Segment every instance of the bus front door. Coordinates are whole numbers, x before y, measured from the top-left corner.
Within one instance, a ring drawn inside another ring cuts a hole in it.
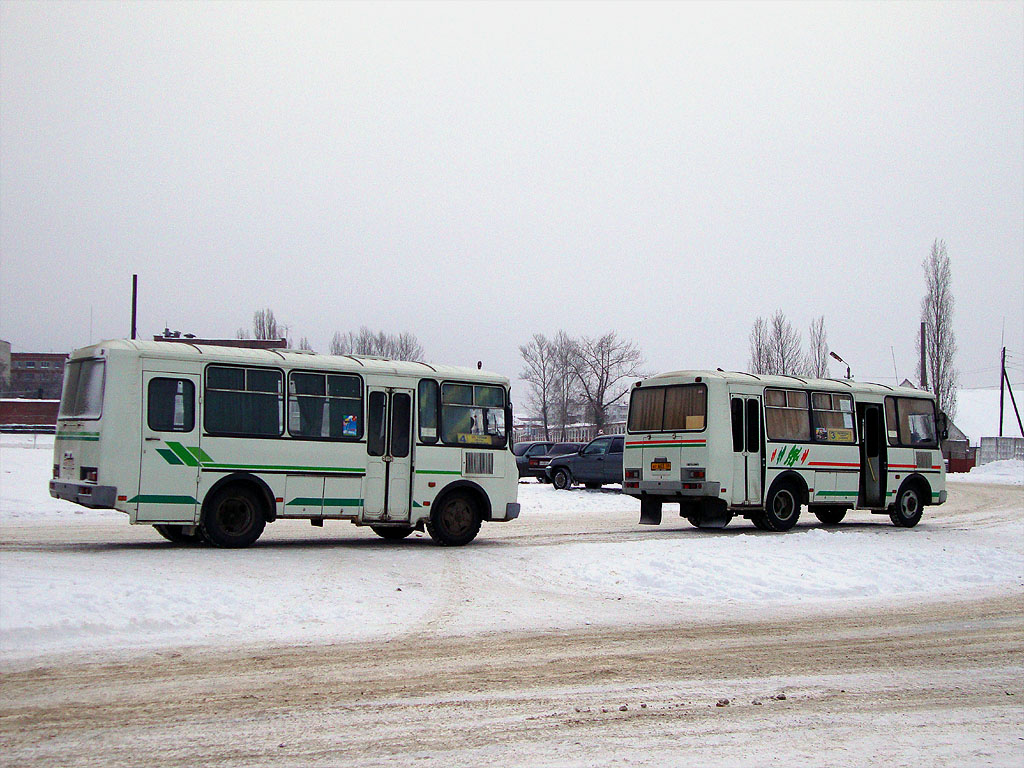
[[[197,495],[200,462],[205,456],[200,448],[200,431],[196,408],[196,395],[200,387],[199,376],[168,372],[144,371],[143,376],[139,489],[134,496],[129,492],[128,504],[137,503],[136,522],[195,524],[198,506]]]
[[[409,520],[411,510],[412,442],[412,390],[370,387],[368,392],[367,445],[367,464],[363,497],[363,518],[368,521],[400,522]]]
[[[861,507],[884,507],[886,472],[884,450],[884,442],[885,431],[883,423],[883,413],[880,406],[870,403],[866,404],[858,403],[858,411],[861,442],[861,482]]]
[[[760,398],[755,396],[747,397],[736,396],[731,399],[731,419],[733,446],[733,471],[732,484],[733,490],[731,497],[734,505],[762,505],[762,466]]]

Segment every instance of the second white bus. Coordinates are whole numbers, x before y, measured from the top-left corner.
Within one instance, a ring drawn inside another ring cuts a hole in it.
[[[400,539],[423,528],[441,545],[464,545],[476,536],[482,521],[508,521],[518,517],[516,464],[510,448],[511,410],[508,379],[478,370],[350,356],[325,356],[297,351],[235,348],[181,343],[118,340],[77,350],[67,365],[55,441],[50,495],[93,508],[112,508],[125,512],[132,524],[152,525],[164,538],[181,543],[204,541],[219,547],[247,547],[259,537],[268,521],[299,517],[321,527],[325,520],[347,520],[369,527],[384,539]]]
[[[945,416],[937,412],[933,395],[913,389],[838,380],[709,371],[681,371],[658,375],[636,383],[631,391],[623,467],[623,491],[641,500],[641,524],[660,524],[663,503],[679,503],[681,515],[698,527],[723,527],[735,516],[744,516],[761,530],[784,531],[794,527],[804,504],[825,525],[837,525],[852,508],[888,515],[896,526],[913,527],[920,521],[925,506],[946,502],[945,469],[939,441],[945,434]]]

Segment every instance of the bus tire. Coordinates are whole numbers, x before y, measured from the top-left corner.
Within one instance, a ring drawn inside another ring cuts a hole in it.
[[[383,539],[391,541],[396,541],[404,539],[414,532],[414,527],[410,526],[371,526],[371,530]]]
[[[765,531],[770,531],[771,529],[767,525],[765,518],[763,514],[754,514],[749,517],[756,530]]]
[[[844,507],[830,506],[822,506],[814,509],[813,513],[822,524],[826,526],[831,526],[838,525],[845,517],[847,511]]]
[[[479,531],[482,520],[478,504],[472,496],[463,492],[455,492],[445,497],[441,503],[433,507],[426,525],[427,532],[433,541],[442,546],[462,546],[472,541]]]
[[[893,508],[890,514],[890,518],[894,525],[900,527],[911,528],[917,525],[923,514],[923,503],[921,491],[917,483],[911,482],[904,485],[900,490]]]
[[[794,483],[783,481],[773,486],[769,492],[762,518],[767,530],[778,532],[787,531],[794,527],[800,515],[800,498]]]
[[[154,524],[153,526],[157,533],[170,542],[177,544],[189,544],[191,545],[202,544],[204,540],[200,532],[198,527],[188,526],[173,524]],[[193,529],[191,533],[186,532],[187,527]]]
[[[565,490],[571,488],[573,482],[571,474],[567,468],[559,468],[554,473],[552,477],[552,483],[554,488],[558,490]]]
[[[213,546],[224,548],[241,548],[248,547],[260,537],[266,525],[263,500],[253,488],[242,484],[233,484],[225,486],[216,492],[204,507],[200,525],[203,537]]]

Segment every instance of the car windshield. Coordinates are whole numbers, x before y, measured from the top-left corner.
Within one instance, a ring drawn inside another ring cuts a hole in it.
[[[560,443],[553,446],[549,452],[549,455],[555,456],[578,451],[578,443]]]

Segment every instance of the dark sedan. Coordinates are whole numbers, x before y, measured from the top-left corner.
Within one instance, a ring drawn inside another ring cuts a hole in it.
[[[620,435],[599,436],[574,453],[552,459],[545,469],[546,473],[556,489],[568,489],[575,483],[581,483],[588,488],[600,488],[603,484],[622,483],[622,464],[624,436]]]
[[[554,443],[547,441],[517,442],[513,447],[513,452],[515,456],[519,477],[529,476],[528,468],[530,459],[541,456],[547,453]]]
[[[545,472],[547,466],[553,458],[569,454],[575,454],[583,444],[574,442],[553,443],[546,453],[538,455],[532,455],[528,457],[528,465],[526,471],[526,476],[535,477],[541,482],[550,482]]]

